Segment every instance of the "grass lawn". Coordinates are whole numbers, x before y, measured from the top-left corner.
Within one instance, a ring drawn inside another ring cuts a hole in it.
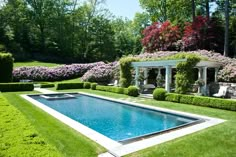
[[[66,125],[57,120],[51,116],[40,109],[29,103],[25,100],[20,97],[20,93],[14,92],[16,93],[4,93],[2,94],[8,101],[24,115],[33,126],[39,134],[42,137],[51,145],[55,147],[58,152],[64,157],[94,157],[103,152],[105,152],[104,148],[92,141],[86,137],[80,134]],[[9,117],[5,117],[5,121],[7,121]],[[12,127],[9,131],[15,130]],[[8,138],[4,140],[8,143]],[[28,156],[32,156],[30,153]],[[48,156],[54,156],[51,154]],[[24,128],[19,128],[20,130]],[[25,157],[25,155],[21,156]]]
[[[30,61],[28,62],[15,62],[14,64],[14,68],[24,66],[40,66],[51,67],[56,66],[61,64],[53,63],[44,62],[36,61]]]
[[[23,157],[32,156],[36,157],[46,156],[50,156],[57,157],[62,156],[58,150],[54,147],[46,142],[39,133],[30,123],[28,119],[18,110],[13,106],[0,94],[0,155],[1,157],[6,156],[25,156]]]

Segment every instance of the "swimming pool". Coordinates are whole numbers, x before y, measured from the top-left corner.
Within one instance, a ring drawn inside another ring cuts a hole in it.
[[[62,94],[42,95],[34,95],[30,97],[47,106],[76,121],[100,133],[113,140],[120,142],[126,142],[135,140],[141,138],[159,133],[173,129],[200,122],[200,119],[184,116],[163,112],[133,106],[128,104],[116,102],[99,98],[94,97],[81,94],[71,93],[73,94],[64,94],[64,98]]]
[[[51,91],[47,91],[48,94],[26,94],[20,95],[25,99],[54,117],[102,146],[109,151],[100,157],[109,156],[122,156],[159,144],[199,131],[224,122],[225,120],[189,113],[156,107],[128,101],[129,100],[119,100],[101,96],[84,93],[56,93]]]

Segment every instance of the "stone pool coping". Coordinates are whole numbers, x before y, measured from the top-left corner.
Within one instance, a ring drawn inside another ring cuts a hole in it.
[[[20,96],[22,97],[51,115],[67,125],[104,147],[109,151],[103,154],[99,155],[100,157],[117,156],[123,156],[143,149],[159,144],[196,132],[210,127],[224,122],[226,120],[204,116],[178,111],[157,107],[142,104],[123,100],[119,100],[112,98],[90,94],[82,92],[74,92],[76,93],[108,100],[118,102],[135,106],[163,112],[166,112],[179,115],[196,118],[205,120],[204,122],[197,124],[188,126],[175,130],[161,134],[142,139],[131,143],[126,144],[122,144],[107,137],[97,132],[78,122],[62,114],[39,102],[28,96],[29,95],[41,95],[39,94],[24,94]],[[48,90],[44,90],[42,94],[59,93],[71,93],[69,92],[55,92]]]

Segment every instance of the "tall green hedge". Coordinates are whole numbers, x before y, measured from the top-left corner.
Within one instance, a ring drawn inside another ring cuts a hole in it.
[[[129,87],[131,85],[132,79],[132,73],[131,69],[132,71],[131,63],[137,61],[138,61],[138,59],[134,57],[123,57],[125,58],[121,58],[119,62],[120,64],[120,83],[122,87]]]
[[[12,78],[13,64],[14,60],[11,54],[9,53],[0,53],[0,83],[3,83],[12,82]]]

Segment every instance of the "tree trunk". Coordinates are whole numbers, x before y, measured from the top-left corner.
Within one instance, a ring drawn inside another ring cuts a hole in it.
[[[205,0],[206,4],[205,3],[206,7],[206,17],[208,21],[210,17],[209,4],[209,0]]]
[[[225,0],[225,33],[224,48],[224,56],[228,56],[229,50],[229,0]]]
[[[192,20],[194,21],[196,15],[195,14],[195,0],[192,0]]]
[[[40,25],[40,36],[41,34],[40,39],[40,43],[41,41],[40,45],[41,43],[40,48],[41,52],[44,53],[45,49],[45,37],[44,26],[42,25]]]

